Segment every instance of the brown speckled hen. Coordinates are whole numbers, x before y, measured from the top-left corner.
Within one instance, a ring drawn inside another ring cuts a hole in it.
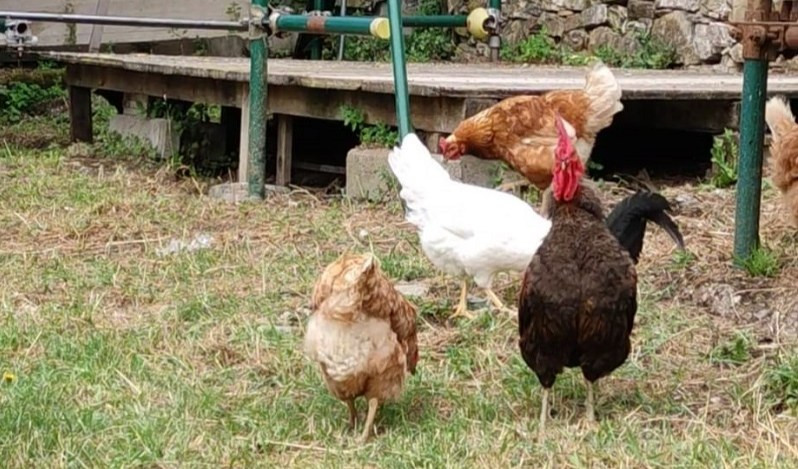
[[[622,365],[630,353],[630,338],[637,306],[637,278],[634,264],[629,254],[607,228],[600,199],[590,186],[581,180],[585,167],[575,153],[564,127],[558,123],[560,138],[556,151],[553,182],[545,197],[550,198],[545,205],[552,223],[551,229],[525,272],[519,302],[519,343],[523,359],[536,375],[544,389],[540,417],[539,436],[543,436],[547,414],[548,392],[564,367],[580,367],[587,384],[586,416],[589,421],[594,421],[593,396],[593,383]]]
[[[598,133],[610,125],[615,115],[623,109],[621,102],[621,89],[610,69],[598,61],[587,73],[585,88],[577,90],[556,90],[538,96],[528,95],[511,97],[462,121],[450,136],[440,139],[440,149],[446,159],[457,159],[464,154],[470,154],[479,158],[503,160],[541,190],[545,189],[551,182],[554,150],[558,140],[555,122],[555,114],[561,116],[575,135],[576,150],[584,163],[589,158]]]
[[[357,422],[355,399],[362,396],[368,400],[368,414],[360,441],[366,441],[372,433],[373,423],[379,403],[399,397],[403,388],[407,371],[414,373],[418,359],[416,328],[416,308],[397,291],[382,271],[376,258],[371,255],[345,254],[326,268],[315,284],[311,305],[314,312],[308,323],[305,339],[305,353],[318,363],[329,392],[347,404],[350,417],[350,426],[354,428]]]
[[[772,134],[772,141],[770,147],[770,154],[771,178],[774,184],[782,192],[784,204],[789,214],[789,219],[795,227],[798,227],[798,126],[792,113],[789,104],[780,97],[774,97],[769,100],[766,106],[765,118]]]

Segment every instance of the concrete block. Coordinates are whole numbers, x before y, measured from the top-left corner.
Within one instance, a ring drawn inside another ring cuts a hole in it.
[[[160,118],[150,119],[140,116],[123,115],[117,115],[112,117],[109,124],[109,130],[116,132],[126,137],[137,137],[150,143],[156,151],[158,156],[165,158],[177,153],[179,149],[180,134],[173,124],[167,119]]]
[[[388,164],[389,149],[379,149],[354,148],[347,154],[346,167],[346,196],[356,199],[379,200],[389,191],[388,181],[395,179]],[[432,153],[433,158],[444,166],[453,179],[467,183],[484,187],[494,187],[499,183],[513,181],[523,178],[517,173],[509,169],[501,170],[501,162],[479,159],[468,154],[456,161],[444,162],[441,154]]]
[[[389,148],[364,148],[356,147],[348,152],[346,160],[346,184],[345,191],[348,197],[356,199],[379,200],[388,192],[388,181],[393,177],[388,162]]]

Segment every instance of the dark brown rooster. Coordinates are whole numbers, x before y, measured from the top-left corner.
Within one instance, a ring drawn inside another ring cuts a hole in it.
[[[553,225],[525,272],[519,303],[519,344],[524,361],[535,373],[544,389],[540,419],[539,434],[543,435],[547,413],[548,392],[564,367],[580,367],[587,384],[586,416],[589,421],[594,421],[593,383],[622,365],[630,353],[630,338],[637,306],[637,278],[634,263],[629,253],[607,227],[601,203],[594,190],[581,180],[585,170],[559,117],[557,121],[558,137],[551,190],[546,192],[548,213]]]

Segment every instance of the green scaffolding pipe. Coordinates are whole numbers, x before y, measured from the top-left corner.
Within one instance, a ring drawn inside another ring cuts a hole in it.
[[[313,38],[311,46],[311,60],[320,60],[322,56],[322,42],[321,38]],[[314,10],[319,12],[323,10],[323,0],[313,0]],[[279,26],[279,19],[278,21],[278,28]]]
[[[300,32],[308,34],[338,34],[371,35],[381,39],[388,39],[390,30],[387,18],[371,17],[328,17],[280,14],[275,21],[277,31]]]
[[[489,4],[488,2],[489,7],[500,11],[501,9],[501,0],[489,0]]]
[[[6,31],[5,20],[1,19],[0,20],[0,34],[4,34]]]
[[[750,256],[759,243],[759,223],[764,134],[764,111],[766,96],[768,61],[761,59],[746,59],[744,64],[742,102],[740,124],[740,157],[736,187],[736,213],[734,247],[735,264],[739,265]]]
[[[462,28],[466,27],[467,16],[463,15],[426,15],[424,16],[411,16],[403,17],[402,24],[406,27],[431,27],[454,28]]]
[[[394,78],[396,110],[397,116],[397,123],[401,139],[412,131],[410,121],[410,112],[405,58],[404,51],[403,34],[390,34],[390,40],[393,72]],[[390,31],[402,31],[402,20],[400,0],[388,0]]]
[[[248,163],[246,175],[248,186],[248,192],[250,196],[260,198],[264,197],[265,183],[267,104],[267,68],[268,46],[267,38],[261,29],[252,28],[250,33],[251,37],[250,48],[249,110]],[[261,8],[265,10],[269,0],[252,0],[253,8]]]

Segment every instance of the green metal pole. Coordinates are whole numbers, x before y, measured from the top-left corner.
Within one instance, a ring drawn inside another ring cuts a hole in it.
[[[4,19],[0,19],[0,34],[4,34],[6,30],[5,21]]]
[[[410,120],[410,111],[406,67],[402,29],[402,21],[400,0],[388,0],[390,28],[391,51],[394,79],[397,120],[400,136],[402,138],[412,131]]]
[[[746,59],[744,63],[742,100],[740,124],[740,157],[736,187],[736,215],[734,245],[735,263],[739,264],[750,256],[759,243],[759,223],[764,133],[764,111],[766,96],[768,61],[763,59]]]
[[[264,196],[266,149],[267,99],[267,66],[268,48],[267,37],[262,28],[250,25],[250,67],[249,100],[249,132],[247,178],[249,195],[260,199]],[[265,9],[269,0],[252,0],[252,7]]]
[[[346,34],[371,35],[378,38],[385,39],[389,37],[390,29],[388,19],[379,17],[319,17],[299,15],[292,15],[280,14],[275,21],[277,31],[300,32],[308,34]]]
[[[311,46],[311,60],[320,60],[322,55],[322,42],[321,38],[313,38]],[[320,12],[323,8],[323,0],[314,0],[314,11]]]

